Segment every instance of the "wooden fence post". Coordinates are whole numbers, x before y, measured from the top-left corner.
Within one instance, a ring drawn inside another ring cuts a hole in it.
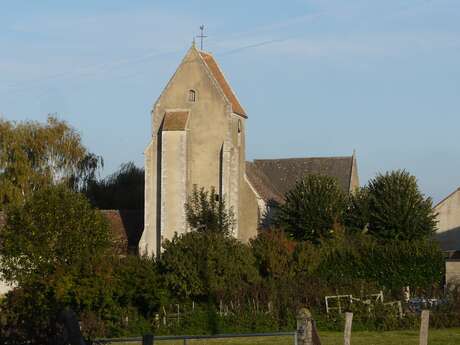
[[[143,334],[142,345],[153,345],[154,343],[154,338],[153,334],[145,334],[144,336]]]
[[[301,308],[297,315],[297,345],[313,345],[312,331],[313,329],[311,313],[307,308]]]
[[[421,314],[421,318],[420,335],[420,339],[419,344],[422,345],[428,345],[428,340],[429,320],[429,310],[423,310]]]
[[[351,343],[351,337],[352,325],[353,313],[349,312],[346,312],[345,315],[345,319],[344,338],[344,345],[350,345]]]

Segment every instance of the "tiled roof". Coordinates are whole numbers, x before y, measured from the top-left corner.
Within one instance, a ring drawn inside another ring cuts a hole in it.
[[[119,246],[119,250],[123,253],[136,250],[141,237],[144,226],[144,214],[143,210],[101,210],[101,213],[108,219],[112,233]]]
[[[252,163],[247,161],[246,168],[246,173],[250,182],[263,199],[277,201],[280,197],[283,198],[286,193],[293,188],[298,180],[309,174],[317,174],[335,177],[344,191],[349,192],[350,188],[353,160],[353,156],[347,157],[327,157],[305,158],[274,159],[256,160]]]
[[[247,117],[246,113],[241,105],[222,72],[214,58],[210,53],[200,52],[200,54],[207,66],[213,76],[216,80],[220,86],[223,92],[232,105],[232,111],[235,113],[244,117]]]
[[[163,126],[163,131],[180,131],[185,130],[189,113],[188,111],[169,111],[165,114]]]

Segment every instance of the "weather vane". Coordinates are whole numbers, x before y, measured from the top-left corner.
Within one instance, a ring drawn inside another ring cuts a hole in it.
[[[200,38],[200,50],[203,50],[203,39],[209,37],[204,35],[204,27],[205,29],[204,25],[201,25],[200,28],[200,33],[201,31],[200,35],[197,36],[197,38]]]

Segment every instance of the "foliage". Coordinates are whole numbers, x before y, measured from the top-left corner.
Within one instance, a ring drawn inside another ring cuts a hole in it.
[[[263,278],[272,277],[276,279],[284,277],[291,270],[292,256],[295,246],[295,242],[287,238],[283,231],[277,230],[262,231],[256,238],[250,240],[250,245],[260,274]]]
[[[189,225],[193,231],[209,233],[220,233],[226,236],[230,235],[232,233],[235,220],[232,208],[227,207],[224,197],[218,195],[213,187],[208,192],[203,188],[198,189],[196,185],[194,185],[193,190],[185,205],[186,218]]]
[[[98,211],[93,210],[85,198],[79,194],[69,191],[65,186],[52,186],[40,190],[27,199],[23,205],[17,206],[12,206],[8,209],[6,225],[1,233],[2,246],[1,251],[1,270],[6,279],[17,283],[21,286],[37,281],[45,280],[49,283],[55,285],[58,290],[66,293],[74,288],[73,275],[78,276],[83,272],[89,269],[97,269],[94,265],[103,257],[110,253],[111,243],[108,225],[104,217]]]
[[[174,320],[165,326],[161,325],[157,331],[157,334],[206,334],[239,333],[266,332],[272,332],[279,329],[276,317],[271,313],[264,311],[260,311],[247,307],[229,311],[221,312],[214,306],[207,304],[196,304],[194,310],[182,314],[179,321]]]
[[[403,170],[398,170],[379,175],[370,181],[367,189],[368,198],[367,203],[368,211],[363,213],[367,217],[368,229],[369,233],[380,239],[401,240],[411,240],[429,238],[435,230],[436,226],[436,215],[433,210],[431,197],[425,198],[418,187],[416,177]],[[362,220],[361,223],[367,222]]]
[[[11,202],[23,202],[28,195],[42,187],[49,186],[58,183],[64,183],[75,189],[83,188],[90,180],[94,179],[96,171],[102,164],[102,159],[89,152],[82,144],[80,135],[65,122],[49,116],[46,124],[30,122],[15,123],[0,119],[0,208]]]
[[[160,268],[168,288],[177,296],[182,299],[188,298],[205,300],[209,297],[217,300],[221,299],[240,298],[245,291],[259,279],[254,263],[254,258],[248,247],[232,237],[228,237],[220,233],[190,232],[179,236],[175,236],[171,241],[166,241],[164,245],[164,251],[159,262]]]
[[[158,270],[155,259],[143,256],[128,256],[118,260],[114,270],[116,290],[115,297],[118,304],[122,307],[133,307],[143,316],[147,318],[152,316],[154,311],[159,310],[160,306],[166,304],[169,298],[168,293],[163,285],[163,280]]]
[[[365,233],[368,231],[369,221],[369,192],[367,187],[363,187],[354,191],[354,192],[350,194],[349,199],[348,207],[344,219],[344,224],[348,232],[357,233]]]
[[[294,239],[300,241],[310,241],[314,243],[320,243],[322,239],[329,238],[339,229],[347,203],[345,194],[341,189],[336,179],[323,175],[307,175],[296,183],[295,187],[285,195],[285,203],[278,206],[275,217],[275,222],[285,230]]]
[[[102,209],[144,209],[144,169],[136,167],[132,161],[121,165],[120,169],[108,177],[97,181],[93,180],[89,182],[84,190],[84,193],[95,207]]]
[[[47,335],[53,327],[52,321],[58,311],[65,307],[70,307],[78,312],[82,310],[94,310],[103,315],[111,305],[112,286],[112,245],[107,222],[99,212],[93,209],[82,195],[69,190],[63,185],[43,188],[29,196],[22,205],[10,205],[7,214],[7,222],[1,233],[1,271],[4,279],[19,286],[10,294],[16,310],[15,316],[7,320],[5,328],[13,329],[17,334],[27,335],[34,334],[33,340],[41,339],[39,334]],[[36,321],[29,322],[31,309],[40,314]]]

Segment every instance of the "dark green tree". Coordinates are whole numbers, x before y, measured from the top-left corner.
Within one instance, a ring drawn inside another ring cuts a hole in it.
[[[275,222],[287,232],[293,239],[301,241],[310,241],[314,243],[319,243],[322,238],[328,238],[333,236],[334,232],[339,230],[342,222],[347,203],[347,196],[341,189],[336,179],[323,175],[307,175],[296,183],[295,187],[285,195],[285,202],[277,207],[275,211]]]
[[[68,306],[77,312],[84,310],[94,310],[102,313],[111,306],[112,286],[112,243],[107,221],[99,212],[93,209],[83,195],[71,191],[64,185],[44,187],[27,197],[23,204],[10,204],[7,210],[6,224],[0,234],[0,269],[4,279],[17,286],[8,298],[9,311],[13,310],[2,330],[8,329],[32,341],[39,341],[47,338],[52,332],[53,320],[60,309]],[[35,319],[30,315],[38,315]]]
[[[164,243],[164,252],[159,263],[165,278],[166,284],[178,296],[182,298],[191,297],[206,300],[212,304],[217,299],[227,298],[231,296],[236,296],[258,277],[254,263],[254,259],[249,248],[231,236],[235,220],[232,210],[226,206],[225,200],[217,195],[214,188],[206,192],[204,188],[198,189],[196,185],[185,206],[187,221],[192,231],[174,238]]]
[[[165,288],[156,263],[154,259],[149,257],[130,255],[119,259],[115,267],[114,274],[117,288],[116,295],[117,305],[123,308],[129,307],[133,307],[138,310],[141,315],[147,318],[153,316],[153,314],[159,310],[161,305],[165,305],[169,296]]]
[[[369,191],[367,187],[364,187],[357,190],[350,194],[349,199],[348,207],[345,214],[344,219],[344,224],[348,232],[357,233],[365,233],[368,231],[369,221]]]
[[[402,170],[398,170],[379,175],[370,181],[367,188],[368,192],[368,214],[363,216],[368,217],[368,232],[377,238],[387,240],[395,239],[398,240],[411,240],[427,238],[433,234],[436,228],[436,215],[433,209],[432,201],[430,197],[425,198],[418,186],[415,176],[411,175],[406,171]],[[364,218],[361,223],[365,222]]]
[[[104,179],[90,181],[84,191],[84,193],[94,206],[100,209],[119,209],[123,210],[134,209],[143,210],[144,206],[144,169],[136,167],[132,161],[121,165],[120,169],[111,175]]]
[[[0,209],[10,202],[23,202],[27,196],[40,188],[60,183],[64,183],[75,190],[83,188],[89,181],[94,179],[97,171],[103,164],[102,158],[90,153],[83,145],[79,134],[65,122],[49,116],[46,124],[35,122],[25,122],[17,123],[0,119]]]
[[[163,243],[164,251],[159,262],[167,287],[177,296],[182,299],[189,298],[202,301],[233,300],[240,298],[251,285],[258,281],[259,277],[255,265],[255,260],[248,246],[231,237],[218,233],[209,233],[193,231],[180,236],[176,236],[170,241]]]
[[[217,194],[214,188],[207,192],[204,188],[198,189],[196,185],[194,185],[192,193],[185,204],[186,218],[189,225],[194,231],[209,233],[219,233],[227,236],[232,233],[235,220],[233,210],[226,205],[225,198]]]

